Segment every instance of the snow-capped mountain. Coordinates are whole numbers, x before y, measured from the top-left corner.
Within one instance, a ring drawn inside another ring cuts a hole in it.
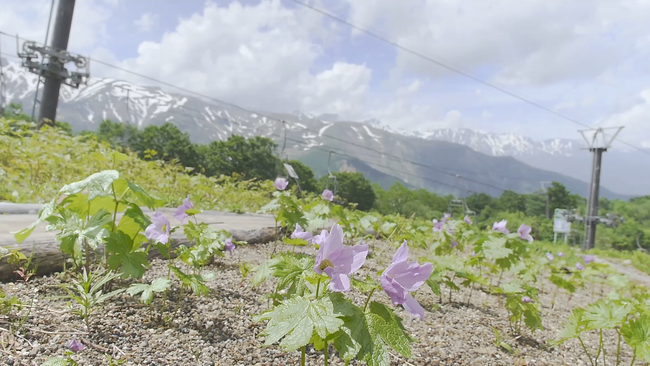
[[[522,192],[532,192],[539,188],[539,181],[557,180],[565,184],[570,190],[584,195],[587,191],[586,177],[576,177],[574,169],[569,169],[568,176],[556,173],[557,168],[544,171],[546,165],[536,162],[532,167],[511,157],[524,161],[529,158],[570,158],[578,150],[576,141],[559,139],[539,142],[518,135],[498,135],[467,130],[437,130],[421,133],[392,129],[376,120],[362,122],[341,122],[336,115],[329,114],[316,116],[305,112],[280,113],[254,112],[229,105],[204,100],[194,96],[169,92],[156,87],[142,87],[125,81],[103,78],[91,78],[87,84],[78,89],[62,86],[57,119],[70,123],[75,130],[95,130],[103,119],[138,125],[138,129],[170,122],[189,134],[193,142],[202,143],[224,139],[233,134],[249,137],[264,136],[272,138],[282,147],[287,136],[285,153],[291,158],[298,158],[312,167],[318,175],[327,172],[327,157],[330,150],[341,153],[332,164],[349,168],[356,164],[358,169],[384,183],[400,181],[415,187],[422,187],[445,193],[466,194],[475,191],[499,195],[504,188]],[[36,88],[37,77],[16,64],[5,64],[6,102],[21,103],[27,113],[31,112]],[[623,197],[603,188],[602,195],[608,197]]]

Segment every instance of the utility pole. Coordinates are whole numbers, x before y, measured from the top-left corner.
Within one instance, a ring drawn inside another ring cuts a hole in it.
[[[87,58],[71,54],[66,50],[69,37],[75,0],[59,0],[56,16],[53,38],[50,46],[46,45],[40,46],[33,41],[24,41],[22,47],[22,52],[18,51],[18,57],[22,59],[22,66],[26,68],[31,72],[45,79],[38,123],[39,128],[45,123],[55,124],[60,88],[61,84],[67,85],[74,88],[78,88],[80,84],[85,83],[90,74],[86,71],[79,71],[81,69],[88,69]],[[70,62],[74,63],[78,71],[67,71],[65,64]],[[18,36],[16,36],[17,50],[20,50]]]
[[[64,69],[64,62],[57,57],[49,57],[49,70],[52,76],[46,76],[43,91],[43,95],[41,104],[38,124],[39,128],[45,123],[49,123],[53,125],[55,121],[61,84],[61,79],[59,76]],[[75,0],[59,0],[57,11],[51,48],[55,51],[66,51],[68,44],[70,32],[74,10]]]
[[[592,172],[586,214],[584,219],[585,225],[585,249],[589,249],[593,248],[595,244],[596,228],[598,222],[602,222],[598,215],[598,210],[600,183],[600,178],[602,163],[602,154],[610,148],[612,143],[624,126],[618,126],[620,127],[600,128],[579,131],[582,135],[587,144],[587,149],[593,153]],[[606,135],[605,130],[611,130],[616,129],[610,138]],[[589,132],[593,134],[591,137],[588,136]]]
[[[39,77],[37,81],[36,89],[34,99],[31,115],[30,122],[34,121],[36,106],[37,103],[40,103],[39,99],[38,101],[38,96],[41,82],[41,78]],[[48,19],[47,27],[44,45],[48,44],[50,29],[51,22],[55,3],[55,0],[51,1],[50,13]],[[44,58],[43,61],[45,60]]]
[[[542,190],[545,194],[546,198],[546,211],[545,209],[546,218],[549,219],[551,218],[550,205],[550,195],[548,191],[548,188],[544,185],[547,184],[552,184],[552,182],[550,181],[542,181],[540,182]]]

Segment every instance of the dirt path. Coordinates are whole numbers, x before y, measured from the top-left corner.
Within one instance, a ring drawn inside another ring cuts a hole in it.
[[[608,258],[596,257],[596,262],[601,263],[608,264],[619,272],[629,277],[631,281],[650,287],[650,275],[647,274],[635,268],[630,264],[625,264],[617,260],[612,259]]]
[[[205,222],[218,229],[233,230],[253,230],[268,227],[272,227],[276,224],[272,215],[248,214],[241,214],[213,211],[206,211],[197,215],[198,222]],[[29,204],[16,204],[0,203],[0,243],[8,243],[15,242],[12,232],[20,230],[28,226],[37,219],[37,212],[41,205]],[[28,240],[38,240],[51,238],[54,241],[55,232],[50,232],[44,231],[48,223],[41,223],[36,228]],[[171,219],[173,225],[179,224],[172,216],[174,209],[170,208],[164,208],[160,210]],[[151,212],[151,210],[143,209],[144,213]],[[118,214],[118,220],[122,215]]]

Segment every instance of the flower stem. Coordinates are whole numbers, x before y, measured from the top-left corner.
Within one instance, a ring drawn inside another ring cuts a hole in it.
[[[616,365],[618,366],[620,363],[620,359],[621,341],[621,334],[618,329],[615,328],[616,331],[618,335],[617,355],[616,360]]]
[[[324,349],[324,366],[327,366],[328,364],[328,345],[326,342]]]
[[[577,336],[579,337],[577,337],[580,342],[580,343],[592,366],[594,365],[594,363],[591,357],[588,352],[586,347],[581,337]]]
[[[373,288],[369,294],[364,306],[363,311],[365,312],[369,304],[371,297],[374,293],[376,289]]]
[[[595,360],[596,365],[598,364],[598,360],[600,356],[601,352],[601,349],[603,349],[602,333],[602,329],[600,329],[599,334],[599,344],[597,354]]]
[[[316,293],[315,297],[318,298],[319,294],[320,285],[322,276],[321,274],[318,279]]]
[[[303,346],[302,350],[301,351],[301,366],[305,366],[306,358],[306,346]]]
[[[630,366],[633,366],[635,362],[636,358],[636,352],[633,356],[633,358],[630,364]]]

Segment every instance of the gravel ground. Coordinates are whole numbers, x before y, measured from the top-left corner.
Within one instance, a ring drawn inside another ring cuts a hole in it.
[[[0,318],[0,362],[9,365],[39,365],[48,357],[65,354],[66,342],[73,338],[81,340],[87,348],[72,357],[81,365],[108,365],[107,354],[125,361],[125,365],[299,365],[299,352],[284,353],[278,346],[262,347],[264,340],[259,334],[266,324],[253,323],[251,316],[267,310],[267,302],[261,297],[273,291],[270,282],[253,289],[249,280],[243,280],[238,267],[239,261],[244,261],[252,267],[268,258],[273,249],[272,244],[238,247],[233,257],[219,258],[206,269],[218,275],[208,283],[212,293],[206,297],[184,295],[180,307],[167,325],[157,319],[150,308],[140,305],[138,298],[123,294],[111,300],[91,316],[91,329],[87,331],[83,322],[68,310],[64,301],[52,297],[63,293],[57,286],[64,276],[59,274],[48,277],[32,278],[27,285],[19,283],[1,285],[8,296],[15,295],[25,303],[34,305],[22,310],[23,315],[29,314],[18,335],[13,336],[6,330],[20,326],[15,319],[11,325],[5,317]],[[393,352],[393,365],[590,365],[578,341],[570,341],[558,347],[551,347],[548,342],[556,337],[559,328],[574,306],[583,306],[599,297],[591,297],[591,290],[581,290],[570,298],[564,294],[557,296],[555,307],[551,309],[552,293],[541,293],[544,330],[531,334],[526,330],[520,337],[511,333],[507,315],[500,298],[475,289],[468,305],[469,291],[465,289],[453,295],[451,304],[446,296],[442,301],[425,285],[414,295],[427,310],[424,322],[411,317],[401,309],[397,310],[406,328],[419,341],[413,344],[413,357],[406,361]],[[394,250],[382,242],[372,242],[371,246],[376,256],[369,258],[359,275],[374,273],[390,261]],[[144,279],[148,281],[166,275],[166,263],[159,261],[153,263]],[[608,364],[615,364],[616,333],[606,333]],[[494,346],[494,328],[498,329],[503,340],[513,347],[513,354]],[[323,365],[322,353],[311,350],[307,353],[309,365]],[[179,293],[177,287],[169,293],[168,311],[175,309]],[[598,339],[595,333],[584,338],[589,350],[596,350]],[[621,364],[630,365],[632,351],[624,345]],[[390,303],[387,295],[378,293],[372,300]],[[359,304],[366,298],[361,294],[353,291],[352,295]],[[334,354],[330,360],[330,365],[344,365]],[[158,314],[161,304],[157,295],[154,305]],[[304,252],[316,253],[312,248],[300,248]],[[543,288],[552,289],[549,282]]]

